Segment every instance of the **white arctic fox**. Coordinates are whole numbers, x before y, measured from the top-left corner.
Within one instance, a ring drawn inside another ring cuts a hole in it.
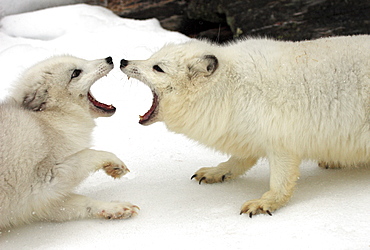
[[[251,216],[260,212],[269,214],[287,203],[292,195],[293,189],[299,176],[299,165],[303,159],[314,159],[331,166],[342,166],[365,165],[370,162],[370,35],[326,38],[311,41],[295,42],[286,42],[267,39],[247,39],[221,46],[202,41],[195,40],[177,45],[167,45],[146,60],[121,60],[121,69],[127,76],[136,78],[149,86],[154,95],[152,108],[140,120],[140,124],[147,125],[163,120],[169,130],[183,134],[203,144],[232,156],[229,160],[215,167],[199,169],[193,177],[201,183],[214,183],[232,179],[246,172],[262,157],[267,157],[270,165],[270,190],[259,199],[248,201],[242,205],[241,212]]]
[[[104,217],[111,219],[127,218],[135,214],[137,207],[128,203],[98,201],[84,196],[72,193],[75,187],[93,172],[103,168],[108,175],[116,178],[123,176],[128,170],[123,162],[112,153],[90,149],[91,134],[95,124],[93,118],[101,116],[110,116],[114,114],[115,107],[98,102],[90,93],[90,88],[95,81],[108,74],[113,68],[112,58],[88,61],[70,56],[56,56],[39,63],[27,70],[15,87],[12,95],[7,100],[0,104],[0,229],[6,228],[38,220],[61,221],[82,218]]]

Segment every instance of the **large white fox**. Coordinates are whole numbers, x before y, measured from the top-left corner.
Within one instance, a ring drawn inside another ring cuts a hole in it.
[[[215,167],[199,169],[193,177],[201,183],[215,183],[235,178],[254,166],[259,158],[267,156],[270,166],[270,189],[259,199],[248,201],[242,205],[241,212],[251,216],[257,213],[270,213],[288,203],[299,175],[299,166],[302,160],[309,159],[317,160],[330,166],[342,166],[367,165],[370,161],[370,35],[326,38],[311,41],[295,42],[286,42],[267,39],[246,39],[221,46],[202,41],[195,40],[178,45],[172,44],[166,46],[154,54],[147,60],[121,60],[121,69],[127,76],[135,78],[147,84],[152,90],[154,98],[152,107],[140,120],[140,124],[147,125],[163,120],[169,130],[183,134],[210,147],[230,155],[231,159]]]

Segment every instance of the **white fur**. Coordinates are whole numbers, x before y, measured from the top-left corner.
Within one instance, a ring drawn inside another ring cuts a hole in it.
[[[167,45],[146,61],[121,61],[121,70],[129,76],[144,81],[158,96],[159,104],[152,118],[143,124],[148,125],[157,121],[163,121],[170,130],[183,134],[212,148],[231,155],[230,160],[215,167],[201,169],[193,176],[201,182],[212,183],[234,178],[251,168],[260,157],[267,157],[270,164],[270,190],[259,199],[250,201],[243,204],[241,211],[251,216],[260,212],[269,213],[286,204],[290,198],[299,175],[299,165],[303,159],[312,159],[335,165],[367,165],[370,161],[370,35],[326,38],[311,41],[295,42],[285,42],[266,39],[248,39],[221,46],[202,41],[192,41],[178,45]],[[164,72],[154,69],[153,65],[158,65]]]
[[[110,71],[113,67],[113,63],[108,63],[105,59],[88,61],[70,56],[57,56],[39,63],[27,70],[14,88],[13,93],[6,101],[0,104],[0,229],[6,228],[38,220],[61,221],[91,217],[126,218],[136,213],[135,206],[128,203],[113,203],[98,201],[72,193],[73,189],[91,173],[103,168],[108,174],[115,178],[124,175],[128,170],[122,161],[111,153],[89,149],[92,131],[95,125],[93,118],[101,116],[111,116],[114,112],[106,113],[94,107],[87,99],[87,95],[92,84]],[[81,74],[77,77],[71,77],[75,69],[81,70]]]

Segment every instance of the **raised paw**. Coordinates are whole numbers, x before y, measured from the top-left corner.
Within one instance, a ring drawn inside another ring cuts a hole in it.
[[[232,173],[230,171],[226,172],[224,170],[217,167],[206,167],[198,170],[190,179],[194,179],[195,178],[198,182],[199,180],[199,184],[203,183],[207,183],[211,184],[212,183],[223,182],[226,180],[233,179],[234,177]]]
[[[129,172],[129,170],[123,162],[120,163],[108,162],[103,165],[103,168],[106,173],[114,178],[119,178],[123,176],[124,175]]]
[[[108,203],[109,205],[103,209],[99,212],[98,211],[98,216],[101,217],[108,219],[126,219],[131,217],[137,215],[139,208],[138,206],[127,203],[111,202],[113,203]]]

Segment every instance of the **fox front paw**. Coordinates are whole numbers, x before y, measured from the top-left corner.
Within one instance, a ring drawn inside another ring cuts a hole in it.
[[[104,171],[110,176],[114,178],[119,178],[129,172],[129,170],[123,162],[118,163],[112,162],[106,162],[103,166]]]
[[[234,178],[233,174],[229,171],[226,171],[217,167],[206,167],[198,170],[191,178],[191,179],[195,179],[200,182],[199,183],[199,184],[204,183],[209,183],[207,184],[222,182],[229,180]]]
[[[126,203],[112,202],[106,207],[99,212],[98,213],[98,217],[100,217],[108,219],[125,219],[129,218],[138,214],[139,207],[135,205],[129,204],[131,203]]]
[[[276,210],[279,206],[275,203],[262,199],[255,199],[257,200],[252,200],[245,202],[242,206],[240,214],[248,214],[251,219],[253,215],[254,215],[262,213],[272,216],[272,212]]]

